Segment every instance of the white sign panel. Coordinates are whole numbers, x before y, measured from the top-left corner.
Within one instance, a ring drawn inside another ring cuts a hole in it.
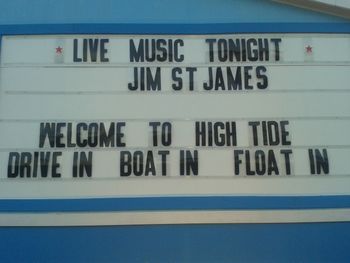
[[[121,196],[226,195],[295,195],[349,194],[350,172],[350,36],[340,34],[232,34],[228,35],[168,36],[98,35],[3,36],[1,45],[0,110],[0,198],[55,198]]]

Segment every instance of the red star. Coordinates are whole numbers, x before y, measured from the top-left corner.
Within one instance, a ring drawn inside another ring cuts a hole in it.
[[[312,48],[309,44],[307,47],[306,45],[306,52],[308,53],[312,53]]]
[[[59,46],[57,47],[56,48],[56,54],[62,54],[63,50],[63,48]]]

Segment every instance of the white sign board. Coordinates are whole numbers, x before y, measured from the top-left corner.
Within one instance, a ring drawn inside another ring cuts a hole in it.
[[[350,168],[350,36],[342,34],[232,34],[228,35],[168,36],[94,35],[4,36],[1,44],[0,102],[0,198],[61,198],[119,196],[227,195],[294,195],[350,194]]]

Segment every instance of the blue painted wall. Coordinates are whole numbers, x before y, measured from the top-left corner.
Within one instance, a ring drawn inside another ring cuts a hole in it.
[[[345,22],[345,19],[330,16],[284,5],[267,0],[151,0],[43,0],[0,0],[0,25],[13,24],[52,24],[87,23],[202,23],[230,23],[263,22],[295,22],[330,23]]]

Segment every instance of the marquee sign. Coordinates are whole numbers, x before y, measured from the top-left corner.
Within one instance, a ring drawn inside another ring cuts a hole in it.
[[[276,194],[342,194],[350,191],[345,185],[350,179],[350,36],[342,34],[229,34],[225,35],[168,36],[164,35],[72,35],[4,36],[1,43],[0,111],[0,198],[48,198],[118,196]]]

